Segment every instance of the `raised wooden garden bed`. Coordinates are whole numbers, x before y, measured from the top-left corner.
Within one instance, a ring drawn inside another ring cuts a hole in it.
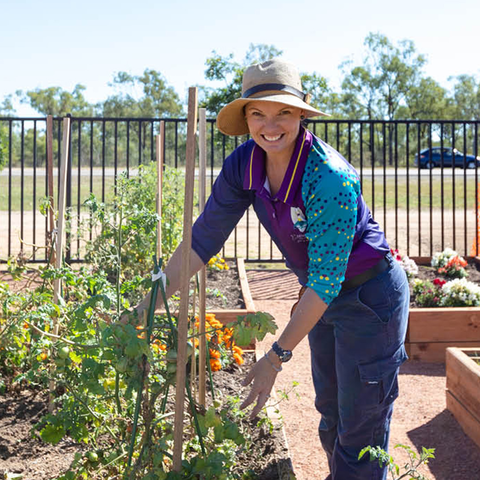
[[[236,260],[241,289],[245,307],[244,309],[222,309],[208,310],[208,313],[212,313],[215,314],[215,318],[223,324],[227,324],[236,321],[238,316],[243,316],[251,313],[255,313],[256,311],[250,291],[247,279],[244,261],[243,257]],[[247,347],[246,350],[255,350],[255,344],[253,343]]]
[[[442,308],[410,308],[409,321],[406,340],[406,347],[410,360],[415,360],[436,363],[445,363],[445,355],[448,347],[459,347],[463,348],[474,347],[480,348],[480,307],[461,307],[453,308],[446,307]],[[430,257],[412,257],[418,265],[430,265]],[[480,263],[480,257],[475,257],[475,262]]]
[[[438,363],[445,363],[445,351],[450,347],[480,347],[480,307],[460,307],[456,308],[410,308],[409,324],[407,332],[406,345],[407,352],[411,360],[417,360]]]
[[[446,395],[447,409],[452,413],[467,435],[480,447],[480,363],[480,348],[448,348],[446,354],[446,374],[447,388]]]

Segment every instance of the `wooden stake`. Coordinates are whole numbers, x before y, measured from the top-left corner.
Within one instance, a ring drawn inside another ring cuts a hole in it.
[[[194,186],[195,152],[196,140],[195,136],[197,125],[197,87],[189,87],[189,95],[187,125],[186,163],[184,219],[182,246],[182,265],[180,279],[180,308],[178,320],[178,337],[175,412],[173,460],[173,469],[177,472],[181,471],[183,434],[186,369],[186,358],[188,326],[188,316],[190,269],[190,258],[192,231],[193,197]]]
[[[62,264],[64,231],[65,223],[66,193],[67,171],[67,165],[69,157],[70,129],[70,118],[66,117],[63,121],[63,129],[62,150],[60,166],[60,187],[58,205],[58,223],[55,244],[55,252],[56,258],[55,265],[57,269],[61,268]],[[54,279],[54,296],[53,300],[56,305],[58,303],[61,287],[61,279]],[[53,412],[53,392],[55,388],[55,383],[52,379],[50,382],[49,411]],[[59,330],[59,320],[56,316],[53,321],[53,334],[58,336]]]
[[[48,240],[50,247],[47,251],[47,257],[49,260],[49,264],[55,264],[55,250],[53,234],[55,228],[54,207],[55,204],[54,195],[53,159],[53,116],[48,114],[46,124],[46,139],[47,171],[48,194],[50,207],[48,214],[49,223],[48,226]]]
[[[62,146],[60,170],[60,185],[58,205],[58,222],[56,240],[56,268],[61,268],[62,264],[64,234],[65,228],[66,191],[67,175],[67,166],[69,155],[70,131],[70,117],[63,118],[63,129]],[[58,304],[58,298],[61,286],[61,282],[59,278],[54,281],[54,303]],[[58,320],[56,320],[54,328],[54,334],[58,335]]]
[[[162,195],[163,175],[164,153],[165,124],[165,122],[161,120],[159,135],[156,136],[156,152],[157,174],[157,213],[160,219],[159,219],[157,227],[157,258],[159,261],[162,257],[162,229],[161,225],[162,211]]]
[[[199,373],[199,394],[198,398],[199,404],[205,406],[206,392],[206,338],[205,334],[206,328],[206,268],[204,265],[199,272]],[[199,213],[203,212],[205,206],[206,188],[206,157],[207,153],[206,130],[206,109],[202,107],[199,111]]]

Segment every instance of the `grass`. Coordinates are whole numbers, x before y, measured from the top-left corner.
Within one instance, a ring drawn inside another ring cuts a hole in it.
[[[23,211],[33,211],[34,205],[34,198],[37,211],[42,201],[46,196],[45,187],[45,177],[41,177],[37,178],[35,184],[33,177],[25,177],[23,184]],[[78,202],[78,197],[79,187],[77,182],[78,178],[72,176],[71,203],[75,208],[78,203],[82,204],[90,195],[90,177],[81,177],[80,190],[80,202]],[[21,177],[12,177],[11,186],[11,211],[21,211],[22,207],[22,190]],[[9,178],[3,175],[0,179],[0,211],[9,211]],[[111,200],[113,191],[114,177],[106,177],[104,189],[105,193],[105,202]],[[93,177],[92,182],[92,192],[100,198],[102,197],[102,177]],[[54,190],[57,191],[56,184]],[[36,188],[34,197],[34,188]]]
[[[380,208],[393,209],[397,207],[401,209],[407,209],[407,203],[410,210],[416,210],[420,206],[423,211],[431,207],[437,209],[448,209],[453,207],[454,201],[456,208],[475,209],[476,203],[475,181],[474,177],[467,177],[466,182],[461,178],[445,177],[442,182],[440,178],[432,178],[431,184],[429,177],[422,177],[419,184],[417,177],[410,177],[407,182],[407,177],[399,177],[396,185],[394,177],[387,177],[385,184],[382,178],[376,178],[373,186],[372,180],[364,177],[362,188],[363,195],[370,208]],[[375,204],[373,204],[372,198],[375,198]]]
[[[442,182],[440,177],[433,177],[431,184],[429,177],[422,176],[420,182],[420,197],[418,177],[413,176],[408,179],[408,184],[406,177],[399,177],[396,185],[394,177],[387,177],[384,185],[383,177],[377,177],[373,186],[371,178],[364,176],[362,190],[365,199],[370,208],[383,208],[392,209],[396,207],[406,209],[408,198],[410,210],[418,209],[420,199],[421,209],[428,209],[431,203],[433,208],[442,208],[442,198],[444,209],[451,208],[455,198],[455,207],[460,208],[475,209],[475,177],[467,177],[466,182],[463,177],[457,177],[454,184],[451,177],[445,177]],[[34,199],[34,186],[33,177],[25,177],[23,189],[23,211],[33,211]],[[21,177],[12,177],[11,190],[11,211],[21,211],[22,207]],[[0,211],[9,211],[9,185],[7,176],[1,176],[0,181]],[[80,177],[80,203],[84,202],[90,195],[90,177]],[[36,181],[36,209],[40,205],[42,198],[45,198],[45,177],[38,177]],[[112,199],[114,177],[106,177],[104,186],[105,198],[107,202]],[[92,177],[92,192],[101,199],[102,193],[102,177]],[[72,177],[71,203],[75,207],[78,202],[78,177]],[[207,195],[210,190],[210,182],[207,182]],[[374,195],[375,205],[371,202]]]

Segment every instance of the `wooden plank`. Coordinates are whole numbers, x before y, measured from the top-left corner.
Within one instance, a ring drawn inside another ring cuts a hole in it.
[[[243,299],[244,299],[245,306],[248,311],[254,312],[256,311],[252,296],[250,290],[246,273],[245,264],[243,258],[237,258],[237,267]]]
[[[421,361],[435,363],[445,363],[445,357],[447,348],[452,347],[480,347],[480,342],[430,342],[418,343],[410,342],[405,344],[410,360],[417,361]]]
[[[199,404],[205,406],[206,400],[206,339],[205,335],[206,323],[206,265],[199,270],[199,373],[198,377],[199,391]],[[202,107],[199,111],[199,213],[203,212],[206,200],[206,161],[207,153],[206,130],[206,109]]]
[[[410,342],[418,343],[425,342],[431,342],[480,341],[480,308],[476,307],[461,307],[457,308],[433,308],[411,309],[409,316],[408,337]]]
[[[480,366],[474,361],[460,348],[448,348],[446,355],[446,368],[447,388],[462,404],[470,413],[474,417],[480,422]]]
[[[447,408],[453,415],[464,431],[477,445],[480,449],[480,422],[474,417],[470,413],[462,404],[448,389],[446,392],[446,402]]]
[[[188,323],[189,290],[190,276],[190,256],[192,236],[192,228],[194,181],[197,120],[197,105],[198,89],[190,86],[189,92],[187,127],[186,161],[184,215],[182,246],[182,265],[180,279],[180,306],[178,320],[177,372],[176,377],[176,387],[174,433],[173,464],[173,470],[177,472],[181,471],[182,463],[183,430],[186,375]]]

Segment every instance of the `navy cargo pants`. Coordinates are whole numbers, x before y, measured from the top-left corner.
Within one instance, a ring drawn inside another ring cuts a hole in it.
[[[397,377],[400,365],[407,359],[404,347],[408,317],[409,295],[408,282],[405,273],[396,260],[387,255],[389,266],[385,271],[357,288],[342,293],[332,302],[323,316],[309,334],[312,362],[312,374],[316,396],[315,406],[321,414],[319,429],[320,440],[328,458],[332,480],[383,480],[387,478],[387,470],[379,467],[378,462],[370,462],[368,454],[358,461],[358,455],[362,448],[369,445],[388,449],[389,431],[394,401],[398,395]]]

